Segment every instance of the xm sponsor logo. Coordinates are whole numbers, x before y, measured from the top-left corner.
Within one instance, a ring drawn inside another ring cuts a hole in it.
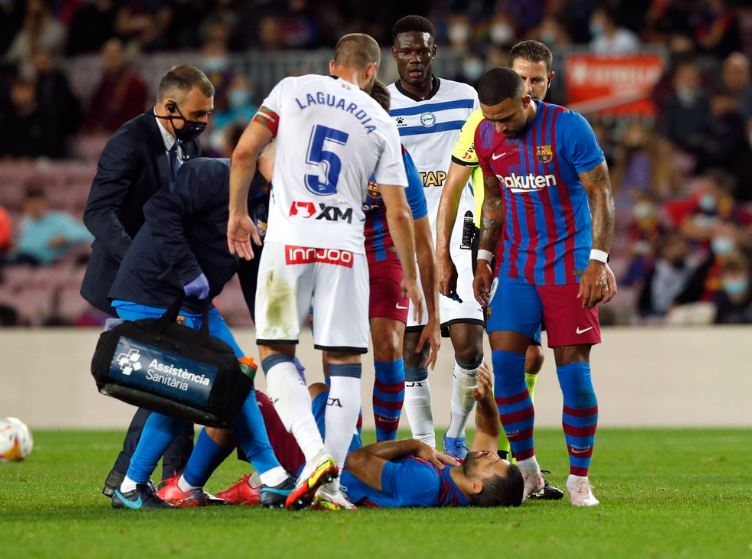
[[[335,222],[344,221],[352,224],[353,212],[352,208],[341,209],[335,206],[328,206],[323,203],[316,203],[309,201],[293,201],[290,207],[289,214],[290,217],[298,217],[306,219],[311,219]]]

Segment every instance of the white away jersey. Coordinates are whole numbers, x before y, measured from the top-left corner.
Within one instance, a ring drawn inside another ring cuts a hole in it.
[[[434,78],[434,89],[426,100],[418,100],[407,92],[396,82],[388,86],[391,96],[391,106],[390,115],[397,126],[401,140],[413,159],[421,175],[429,211],[429,219],[435,233],[438,208],[442,190],[451,161],[452,152],[462,127],[471,113],[479,107],[477,92],[469,85],[449,80]],[[471,186],[463,190],[462,199],[457,221],[461,223],[465,209],[473,209]]]
[[[342,249],[364,254],[364,213],[362,208],[367,192],[369,177],[374,176],[379,184],[407,186],[407,180],[401,153],[400,139],[394,123],[383,109],[369,95],[347,81],[319,75],[286,78],[279,82],[264,101],[257,116],[270,125],[277,138],[268,226],[266,237],[268,241],[297,246]]]

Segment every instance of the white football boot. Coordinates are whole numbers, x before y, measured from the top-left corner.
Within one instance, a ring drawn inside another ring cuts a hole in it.
[[[575,506],[588,507],[596,506],[600,504],[599,500],[593,494],[588,478],[579,476],[569,475],[566,484],[570,497],[571,504]]]

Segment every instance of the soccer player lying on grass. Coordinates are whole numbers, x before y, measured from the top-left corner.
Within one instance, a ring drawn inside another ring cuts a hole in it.
[[[461,465],[452,457],[438,452],[426,444],[412,439],[400,441],[376,443],[349,453],[341,479],[341,485],[353,503],[363,506],[392,507],[467,506],[519,506],[523,499],[523,480],[519,468],[500,458],[497,452],[500,424],[494,397],[490,369],[485,363],[479,368],[478,385],[473,394],[476,404],[476,434],[470,451]]]
[[[501,427],[493,394],[490,367],[484,363],[478,376],[478,386],[473,393],[477,404],[475,441],[462,466],[451,456],[438,452],[426,444],[413,439],[376,443],[362,448],[358,434],[353,436],[341,479],[341,487],[351,502],[361,506],[394,507],[477,506],[518,506],[523,500],[523,478],[517,467],[500,458],[496,450]],[[304,459],[293,437],[284,427],[267,397],[257,390],[258,403],[275,454],[284,468],[293,473],[303,468]],[[253,487],[253,477],[245,475],[228,490],[216,494],[230,504],[256,505],[261,502],[260,487]],[[312,398],[312,411],[321,434],[325,436],[324,418],[329,391],[324,383],[315,383],[308,388]],[[204,484],[218,463],[211,468],[193,455],[183,473],[197,484]],[[313,508],[337,510],[336,502],[314,501]]]

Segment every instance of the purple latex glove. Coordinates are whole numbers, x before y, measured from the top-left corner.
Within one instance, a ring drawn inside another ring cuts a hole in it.
[[[202,273],[190,282],[182,287],[186,296],[190,297],[194,297],[200,300],[207,298],[209,293],[209,286],[208,281],[205,275]]]

